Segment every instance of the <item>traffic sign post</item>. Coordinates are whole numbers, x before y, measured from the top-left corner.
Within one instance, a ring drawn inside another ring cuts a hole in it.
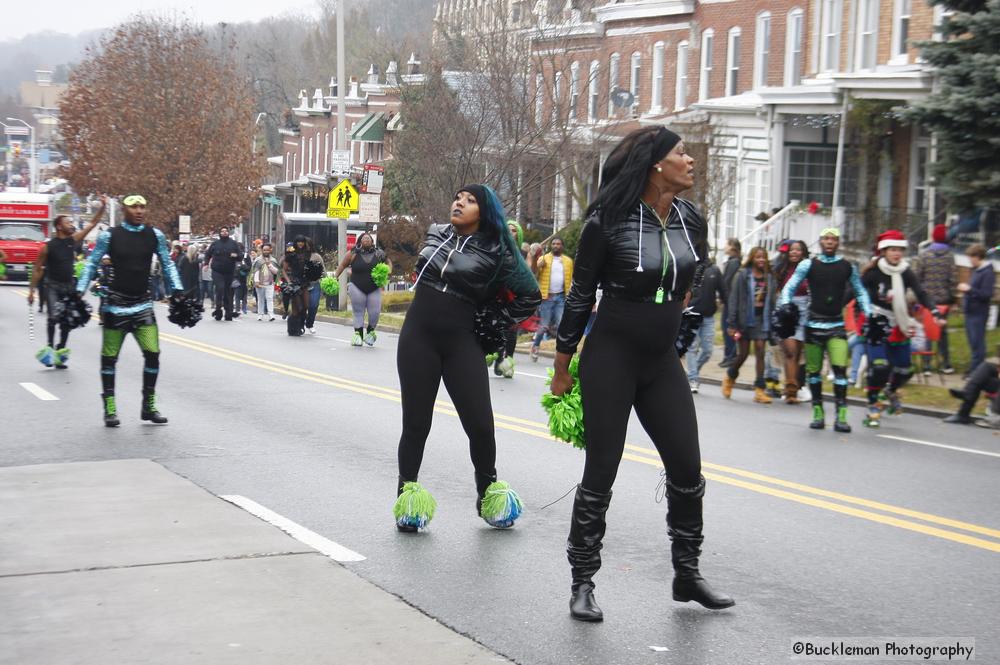
[[[358,212],[359,194],[357,190],[349,180],[345,178],[338,183],[330,192],[328,198],[327,217],[332,218],[340,218],[345,219],[349,218],[350,214]]]

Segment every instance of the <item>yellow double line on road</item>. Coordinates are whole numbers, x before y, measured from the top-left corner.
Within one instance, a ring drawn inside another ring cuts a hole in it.
[[[1000,530],[818,488],[724,465],[703,462],[704,475],[714,481],[782,499],[995,552],[1000,552]],[[392,388],[382,387],[272,361],[197,341],[161,332],[161,339],[185,348],[272,372],[394,402],[400,402],[400,392]],[[494,413],[497,428],[525,434],[549,441],[564,443],[550,436],[547,424],[522,418]],[[627,443],[624,459],[658,468],[663,467],[656,450]],[[434,410],[445,415],[457,416],[454,406],[449,402],[438,400]]]

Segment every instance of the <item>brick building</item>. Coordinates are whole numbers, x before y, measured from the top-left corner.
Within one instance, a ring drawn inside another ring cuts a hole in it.
[[[940,16],[925,3],[908,0],[541,0],[442,0],[438,7],[438,24],[467,21],[481,12],[509,11],[509,22],[529,38],[535,63],[530,82],[536,92],[536,122],[561,129],[571,125],[582,146],[592,152],[595,168],[582,170],[591,180],[570,182],[568,165],[555,166],[547,194],[552,199],[533,206],[550,209],[556,227],[580,215],[579,197],[570,196],[571,187],[593,192],[598,172],[596,167],[621,135],[645,123],[667,124],[692,137],[695,127],[709,127],[706,150],[721,203],[712,213],[716,243],[734,235],[752,243],[763,239],[756,216],[794,201],[819,203],[828,210],[838,203],[834,220],[859,242],[889,224],[918,234],[936,213],[933,193],[925,176],[927,162],[933,160],[932,138],[894,120],[888,110],[930,94],[932,73],[920,62],[913,42],[931,38]],[[772,234],[797,232],[811,241],[816,227],[831,220],[811,218],[806,225],[791,207],[767,230]],[[842,135],[840,123],[851,111],[856,114]],[[533,208],[524,204],[519,215]]]

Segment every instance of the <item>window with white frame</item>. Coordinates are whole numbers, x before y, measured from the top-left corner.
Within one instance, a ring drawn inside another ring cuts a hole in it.
[[[593,60],[590,64],[589,74],[588,103],[588,122],[592,123],[596,121],[598,114],[598,107],[600,90],[599,85],[599,61]]]
[[[735,176],[736,166],[731,160],[727,160],[727,163],[723,166],[725,175],[722,182],[730,183],[729,190],[723,203],[723,209],[722,213],[723,223],[723,233],[726,239],[737,236],[737,200],[739,183]]]
[[[763,12],[757,16],[755,36],[754,69],[754,88],[767,87],[768,79],[771,43],[771,12]]]
[[[300,146],[298,163],[299,165],[299,169],[298,173],[300,177],[306,174],[306,161],[305,159],[306,155],[306,140],[304,136],[300,138]]]
[[[754,228],[760,222],[755,218],[762,212],[768,213],[770,209],[769,180],[769,171],[768,166],[747,164],[744,169],[744,185],[743,189],[744,197],[744,203],[743,216],[745,225],[744,229],[748,231]]]
[[[710,94],[710,89],[711,75],[713,64],[714,30],[707,29],[702,32],[701,47],[700,74],[699,75],[699,100],[704,100],[708,98]]]
[[[860,0],[858,8],[857,51],[857,57],[854,70],[870,70],[875,68],[877,61],[877,35],[879,16],[879,0]]]
[[[560,122],[562,119],[562,80],[563,76],[562,72],[556,72],[554,79],[552,110],[552,118]]]
[[[688,65],[688,49],[689,43],[686,41],[681,41],[678,45],[677,50],[676,67],[677,65],[675,88],[675,109],[682,109],[686,107],[687,103]]]
[[[929,156],[929,145],[922,145],[917,142],[914,153],[914,162],[911,167],[913,171],[912,202],[912,207],[914,211],[926,212],[929,206],[928,199],[927,165]]]
[[[536,74],[535,79],[535,120],[536,126],[541,126],[543,119],[543,109],[544,105],[543,84],[544,80],[542,74]]]
[[[292,167],[292,152],[286,152],[285,159],[285,180],[290,181],[293,179],[294,171]]]
[[[839,46],[843,7],[842,0],[821,0],[820,41],[820,64],[819,71],[824,72],[833,72],[839,70]]]
[[[660,111],[662,104],[663,83],[665,50],[665,45],[663,41],[659,41],[654,44],[653,53],[652,76],[652,89],[650,107],[650,111]]]
[[[620,54],[614,53],[610,56],[609,63],[609,81],[608,90],[609,94],[608,111],[608,116],[611,117],[614,115],[613,94],[618,87],[620,72]]]
[[[788,167],[787,200],[795,199],[805,203],[816,201],[826,208],[832,205],[835,175],[836,148],[791,147],[788,152]]]
[[[731,96],[737,94],[739,89],[740,51],[741,35],[741,31],[739,27],[729,29],[728,38],[726,72],[726,79],[725,96]]]
[[[894,5],[894,28],[892,54],[893,58],[905,63],[907,60],[909,45],[909,31],[911,16],[911,0],[895,0]]]
[[[787,87],[801,84],[802,72],[802,52],[804,25],[804,12],[800,9],[792,9],[787,16],[784,83]]]
[[[633,52],[630,61],[630,83],[629,92],[634,96],[633,106],[637,108],[639,100],[639,89],[641,73],[641,54],[638,52]]]
[[[575,122],[577,118],[577,106],[579,99],[579,84],[580,66],[578,61],[571,62],[570,73],[569,104],[568,117],[571,122]]]

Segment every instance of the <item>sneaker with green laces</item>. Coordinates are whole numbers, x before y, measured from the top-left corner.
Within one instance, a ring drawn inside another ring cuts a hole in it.
[[[810,429],[819,430],[825,428],[825,415],[823,407],[817,404],[813,406],[813,418],[809,426]]]

